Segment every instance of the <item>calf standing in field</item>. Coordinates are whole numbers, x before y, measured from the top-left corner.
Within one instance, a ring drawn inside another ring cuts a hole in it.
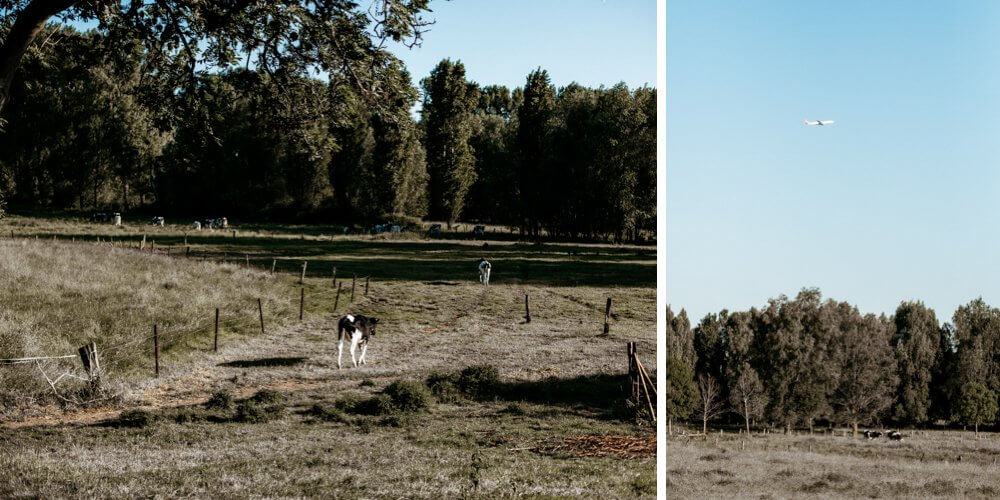
[[[482,258],[478,266],[479,271],[480,275],[480,279],[481,283],[487,286],[489,285],[490,274],[491,270],[491,264],[484,258]]]
[[[343,347],[345,339],[345,331],[350,337],[350,351],[353,365],[355,368],[362,364],[366,364],[365,357],[369,341],[375,335],[375,331],[378,320],[377,318],[371,318],[361,315],[352,315],[348,314],[340,319],[338,325],[338,370],[341,366],[341,360]],[[360,343],[361,351],[360,359],[355,360],[355,350]]]

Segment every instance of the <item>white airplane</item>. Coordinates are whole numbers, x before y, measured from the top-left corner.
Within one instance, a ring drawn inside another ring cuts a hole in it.
[[[804,124],[810,126],[818,125],[821,126],[833,124],[835,122],[832,120],[819,120],[811,121],[807,119],[804,119]]]

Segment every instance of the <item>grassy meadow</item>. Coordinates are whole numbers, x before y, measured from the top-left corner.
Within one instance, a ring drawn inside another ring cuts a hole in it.
[[[903,430],[904,441],[892,442],[886,439],[866,440],[863,436],[853,437],[843,429],[809,435],[808,431],[795,435],[773,434],[748,436],[731,433],[720,435],[711,431],[708,438],[675,436],[667,439],[667,487],[670,495],[677,498],[995,498],[1000,494],[997,459],[1000,455],[1000,438],[993,433],[982,433],[977,437],[973,432],[941,430]]]
[[[120,227],[84,223],[68,218],[10,217],[0,221],[0,255],[5,283],[13,293],[3,299],[6,335],[0,338],[1,357],[72,352],[86,341],[145,343],[152,322],[170,325],[165,331],[182,332],[162,355],[160,378],[152,378],[151,345],[138,350],[107,376],[118,397],[84,407],[52,402],[45,379],[19,365],[18,411],[9,410],[0,437],[1,496],[197,496],[455,497],[570,496],[623,498],[655,496],[655,429],[624,404],[627,341],[637,341],[642,358],[655,357],[655,248],[573,243],[524,244],[507,237],[477,241],[468,238],[426,239],[423,235],[333,236],[337,228],[258,226],[195,233],[182,226],[154,228],[136,222]],[[343,370],[337,367],[335,318],[350,311],[381,319],[364,367],[353,369],[345,349]],[[217,302],[232,312],[217,354],[210,350],[211,315]],[[482,255],[494,264],[492,287],[480,286],[475,265]],[[307,263],[305,319],[298,321],[299,277],[303,260]],[[601,335],[605,299],[614,298],[611,335]],[[259,334],[255,297],[264,296],[267,333]],[[368,295],[360,278],[350,301],[351,276],[369,277]],[[524,295],[530,296],[531,323],[524,321]],[[135,250],[144,233],[154,252]],[[79,359],[50,371],[79,369]],[[332,286],[334,266],[342,293]]]

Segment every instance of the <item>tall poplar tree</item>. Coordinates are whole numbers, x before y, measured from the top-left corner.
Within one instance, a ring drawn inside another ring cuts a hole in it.
[[[465,79],[465,67],[460,61],[455,62],[445,59],[434,68],[429,76],[422,81],[424,92],[424,101],[422,110],[425,135],[425,147],[429,178],[430,217],[445,219],[450,225],[460,217],[470,187],[476,179],[475,160],[470,142],[472,132],[471,111],[477,100],[476,86]]]

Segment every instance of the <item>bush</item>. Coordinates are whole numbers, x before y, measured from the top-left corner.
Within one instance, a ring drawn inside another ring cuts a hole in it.
[[[449,403],[458,401],[462,399],[462,393],[458,388],[457,384],[458,380],[458,373],[447,373],[449,374],[434,372],[426,380],[426,384],[429,388],[431,392],[440,402]]]
[[[119,416],[114,422],[113,426],[118,427],[143,428],[155,423],[156,416],[144,410],[129,410],[121,413]]]
[[[282,403],[284,400],[284,396],[277,391],[269,389],[263,389],[254,394],[250,399],[255,402],[266,405]]]
[[[334,407],[320,404],[315,404],[309,409],[305,413],[320,420],[326,421],[346,423],[350,423],[350,418],[345,415],[342,411]]]
[[[228,391],[216,391],[205,404],[205,407],[209,409],[230,410],[234,404],[234,398]]]
[[[236,415],[234,420],[245,423],[264,423],[278,419],[284,414],[284,406],[279,404],[278,405],[264,406],[251,399],[241,402],[237,409]]]
[[[397,410],[390,396],[385,394],[378,394],[369,399],[358,402],[350,411],[364,415],[388,415]]]
[[[492,365],[475,365],[464,368],[459,374],[456,385],[461,392],[472,398],[479,399],[492,397],[497,395],[500,383],[498,371],[496,367]]]
[[[383,390],[383,393],[391,398],[393,406],[398,410],[403,412],[422,411],[430,407],[433,397],[427,386],[420,382],[398,379],[393,382]]]
[[[355,394],[348,393],[342,396],[333,403],[335,408],[339,410],[354,413],[356,410],[363,402],[362,398]]]

